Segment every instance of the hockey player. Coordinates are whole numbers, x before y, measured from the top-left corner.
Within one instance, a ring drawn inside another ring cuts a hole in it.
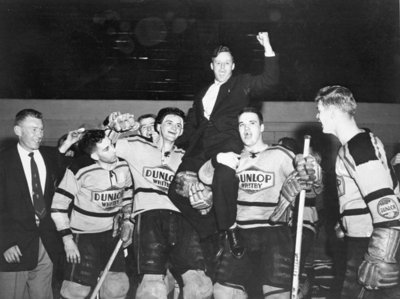
[[[355,114],[357,105],[351,91],[341,86],[328,86],[319,90],[315,99],[318,111],[317,118],[322,123],[322,129],[325,134],[332,134],[336,136],[341,144],[336,161],[337,186],[338,190],[340,210],[340,224],[344,232],[347,252],[346,271],[341,298],[372,298],[400,298],[398,283],[399,278],[400,211],[399,196],[399,187],[386,156],[382,142],[369,130],[359,128],[355,120]]]
[[[74,161],[66,173],[55,193],[51,210],[52,217],[63,240],[68,264],[65,270],[65,277],[61,289],[61,297],[75,299],[86,298],[97,282],[97,278],[109,259],[117,243],[116,232],[120,229],[120,238],[124,241],[123,246],[127,246],[132,242],[133,224],[130,220],[132,209],[132,180],[127,162],[117,158],[115,149],[103,130],[89,130],[84,135],[79,143],[81,151],[87,154]],[[120,250],[110,269],[100,290],[101,298],[125,298],[129,288],[129,281],[125,271],[125,263],[122,249]],[[115,223],[119,228],[114,227],[114,218],[118,213],[122,214],[121,223]],[[72,212],[68,218],[68,209],[72,203]]]
[[[117,155],[125,159],[129,164],[135,184],[133,213],[136,223],[134,235],[134,249],[137,266],[142,278],[136,293],[136,299],[160,299],[167,298],[167,287],[164,280],[168,263],[173,268],[173,272],[180,276],[183,282],[183,298],[194,299],[210,298],[212,294],[212,281],[204,274],[205,266],[199,242],[199,236],[168,197],[168,189],[185,152],[174,145],[175,141],[183,132],[184,114],[180,109],[167,107],[160,110],[156,118],[155,126],[159,136],[158,141],[154,143],[140,136],[136,136],[117,140],[116,145]],[[124,113],[109,121],[111,129],[118,131],[130,129],[134,124],[133,118]]]
[[[212,176],[207,173],[212,172],[216,163],[221,163],[235,169],[239,189],[237,201],[236,235],[241,238],[245,246],[245,251],[239,259],[231,251],[226,241],[225,248],[216,276],[216,282],[214,286],[214,298],[218,299],[229,298],[247,298],[246,287],[249,277],[253,277],[260,271],[265,298],[289,298],[293,249],[292,235],[285,216],[290,211],[279,211],[282,201],[292,203],[299,192],[306,186],[299,176],[293,165],[294,153],[281,146],[269,146],[262,141],[262,133],[264,129],[262,114],[254,108],[245,108],[239,115],[239,131],[244,147],[242,153],[238,155],[232,152],[218,154],[215,160],[210,160],[200,169],[199,177],[206,185],[212,181]],[[202,183],[194,185],[191,189],[191,201],[194,207],[206,207],[199,204],[204,201],[200,197],[207,194]],[[274,215],[281,216],[270,219]]]

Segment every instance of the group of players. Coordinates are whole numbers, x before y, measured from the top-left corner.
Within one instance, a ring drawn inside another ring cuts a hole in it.
[[[170,107],[161,109],[156,116],[147,115],[137,120],[129,113],[110,113],[103,129],[76,132],[81,156],[72,160],[54,194],[50,212],[64,245],[67,262],[61,293],[62,298],[87,298],[120,238],[124,248],[130,247],[128,258],[133,261],[135,273],[139,279],[135,299],[167,298],[174,285],[167,276],[173,276],[180,288],[181,297],[191,299],[248,298],[248,285],[257,273],[264,298],[289,298],[293,271],[294,241],[290,226],[297,197],[301,191],[320,192],[322,181],[319,159],[313,156],[296,155],[283,145],[270,146],[263,142],[264,120],[259,110],[248,106],[249,92],[275,84],[275,54],[272,50],[267,33],[261,33],[256,37],[265,50],[265,71],[259,76],[231,76],[235,64],[228,48],[220,46],[213,55],[211,66],[217,80],[195,102],[187,118],[181,109]],[[370,131],[359,128],[355,121],[356,102],[349,89],[339,86],[327,86],[318,92],[315,100],[324,133],[335,135],[342,144],[336,162],[341,227],[346,238],[347,250],[346,272],[340,298],[398,298],[400,225],[399,183],[387,158],[381,141]],[[124,250],[120,249],[100,288],[100,298],[125,298],[130,287],[125,265]],[[186,151],[177,146],[179,141],[186,145]],[[140,134],[127,136],[126,132],[136,131]],[[182,136],[187,127],[190,135]]]

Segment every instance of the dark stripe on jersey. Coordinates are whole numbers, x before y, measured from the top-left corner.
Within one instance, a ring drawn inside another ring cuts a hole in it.
[[[134,195],[138,194],[139,193],[156,193],[162,195],[169,196],[166,193],[159,190],[154,189],[150,188],[138,188],[134,191]]]
[[[277,225],[280,224],[288,224],[285,222],[274,222],[272,223],[269,219],[267,220],[251,220],[241,221],[237,221],[238,224],[242,225],[246,225],[263,224]]]
[[[110,213],[99,213],[87,211],[80,208],[76,206],[74,206],[73,209],[74,210],[82,214],[93,217],[112,217],[118,214],[120,212],[118,211]]]
[[[68,213],[68,209],[59,209],[51,208],[51,213],[58,213],[56,212],[61,213]]]
[[[56,188],[55,192],[65,196],[66,197],[71,198],[69,199],[74,200],[74,195],[70,193],[64,189],[57,187],[59,188]]]
[[[388,188],[385,188],[378,190],[371,193],[364,197],[364,201],[367,203],[369,203],[372,201],[385,196],[390,196],[394,195],[394,193],[392,189]]]
[[[77,177],[77,181],[79,181],[83,175],[85,175],[87,173],[98,170],[105,170],[101,167],[95,167],[90,169],[89,169],[81,173],[79,177]]]
[[[374,229],[375,228],[388,228],[398,226],[400,226],[400,220],[394,220],[392,221],[382,222],[374,224],[376,223],[373,224]]]
[[[68,235],[72,235],[72,233],[71,229],[66,229],[58,231],[61,236],[62,237]]]
[[[247,206],[251,206],[268,207],[276,207],[277,205],[277,203],[273,203],[259,202],[253,202],[239,201],[238,199],[237,204],[238,205]]]
[[[372,142],[370,133],[364,132],[358,134],[349,141],[347,145],[349,152],[353,158],[354,162],[355,162],[356,166],[366,163],[373,160],[378,160],[375,152],[375,148]]]
[[[304,224],[311,225],[309,226],[316,227],[316,223],[312,222],[308,220],[304,220],[303,223]]]
[[[346,210],[342,213],[340,215],[341,218],[345,216],[353,216],[360,215],[369,214],[369,210],[368,208],[365,208],[361,209],[352,209]]]

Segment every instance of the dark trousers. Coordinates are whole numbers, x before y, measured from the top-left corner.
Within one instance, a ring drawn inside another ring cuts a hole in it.
[[[176,193],[176,185],[175,180],[171,183],[169,191],[169,196],[171,200],[198,232],[201,238],[207,237],[215,233],[219,230],[225,230],[234,224],[236,217],[236,205],[238,186],[238,182],[236,178],[235,170],[219,163],[216,167],[212,186],[213,192],[213,207],[210,213],[206,215],[202,215],[190,205],[189,199],[183,197]],[[239,137],[226,134],[218,134],[218,138],[210,132],[206,131],[204,136],[197,142],[195,146],[192,145],[185,155],[181,164],[176,173],[183,171],[192,171],[197,173],[201,166],[210,159],[222,152],[233,152],[240,153],[243,147],[243,145]]]

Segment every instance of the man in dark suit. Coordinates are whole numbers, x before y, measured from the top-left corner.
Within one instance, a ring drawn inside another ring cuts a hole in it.
[[[176,143],[186,148],[186,153],[177,173],[177,177],[171,185],[169,192],[170,198],[195,227],[202,238],[208,237],[218,231],[225,231],[231,243],[231,247],[239,256],[242,252],[242,248],[236,242],[235,228],[237,189],[238,184],[235,180],[235,171],[218,163],[212,185],[214,197],[214,208],[209,214],[201,214],[192,208],[188,199],[183,196],[178,187],[184,185],[185,175],[180,176],[178,172],[187,173],[187,171],[196,173],[203,163],[214,157],[220,152],[228,152],[233,151],[239,154],[242,148],[242,143],[237,130],[238,125],[237,117],[240,110],[249,105],[250,93],[257,93],[269,89],[277,83],[279,78],[279,71],[277,58],[270,44],[268,32],[262,32],[257,35],[257,39],[264,48],[265,57],[264,62],[264,69],[261,74],[253,76],[249,74],[233,75],[235,65],[233,57],[228,47],[221,46],[214,50],[210,66],[215,76],[215,82],[202,91],[195,99],[186,121],[184,134]]]
[[[73,131],[69,133],[66,141],[59,149],[40,146],[43,136],[43,128],[42,113],[32,109],[25,109],[16,114],[14,130],[19,140],[17,145],[3,151],[0,156],[0,294],[0,298],[22,298],[43,299],[53,298],[51,285],[52,281],[53,265],[58,259],[58,254],[63,252],[62,243],[50,215],[50,208],[56,185],[61,178],[65,169],[62,155],[74,141],[79,139],[79,131]]]

